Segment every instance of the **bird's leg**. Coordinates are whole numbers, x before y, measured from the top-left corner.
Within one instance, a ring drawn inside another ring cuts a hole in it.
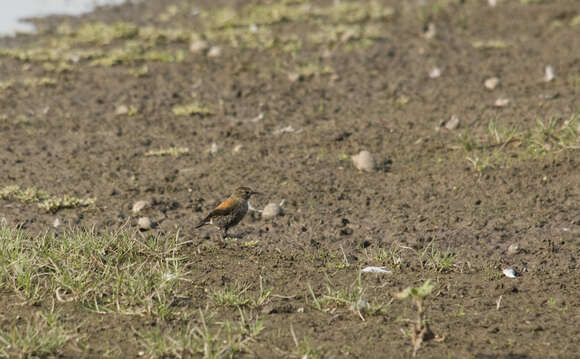
[[[228,235],[227,234],[227,229],[222,229],[222,238],[223,240],[227,239]]]

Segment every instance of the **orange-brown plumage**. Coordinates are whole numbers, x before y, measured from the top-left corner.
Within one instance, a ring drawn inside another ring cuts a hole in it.
[[[225,200],[216,207],[215,210],[221,210],[226,211],[236,206],[236,205],[240,202],[231,197]]]
[[[195,228],[199,228],[207,224],[212,224],[218,227],[222,232],[224,239],[227,235],[227,230],[240,222],[246,214],[248,210],[248,200],[252,194],[258,193],[247,187],[239,187],[234,191],[230,197],[222,202],[201,221]]]

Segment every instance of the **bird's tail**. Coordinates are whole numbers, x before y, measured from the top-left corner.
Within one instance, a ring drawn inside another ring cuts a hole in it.
[[[195,228],[196,229],[200,228],[207,224],[208,223],[208,219],[210,218],[206,218],[202,220]]]

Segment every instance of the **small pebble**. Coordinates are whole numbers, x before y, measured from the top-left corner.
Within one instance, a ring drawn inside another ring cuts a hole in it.
[[[132,212],[136,214],[137,213],[150,206],[150,202],[144,200],[140,200],[135,202],[132,208]]]
[[[493,77],[489,78],[484,81],[484,85],[487,89],[492,90],[499,86],[500,82],[500,79],[496,77]]]
[[[283,213],[282,209],[279,204],[275,203],[270,203],[266,205],[262,211],[262,218],[265,219],[269,219],[274,218],[283,214]]]
[[[361,151],[359,154],[352,157],[353,163],[356,168],[363,171],[372,172],[376,170],[376,164],[375,160],[373,156],[370,152],[366,151]]]
[[[300,74],[296,73],[289,73],[288,76],[288,80],[291,82],[297,82],[300,78]]]
[[[517,274],[515,270],[511,268],[507,268],[503,270],[503,273],[506,277],[511,278],[516,278]]]
[[[436,36],[437,32],[437,31],[436,27],[434,23],[429,23],[427,29],[424,33],[424,37],[428,39],[432,39]]]
[[[508,247],[507,252],[509,255],[513,255],[517,254],[521,252],[521,249],[517,243],[513,243],[515,244],[512,244]]]
[[[555,75],[554,71],[553,66],[549,65],[545,67],[545,75],[544,80],[547,82],[549,82],[555,79]]]
[[[510,100],[506,98],[498,98],[495,102],[495,106],[498,107],[505,107],[509,104]]]
[[[212,144],[210,148],[210,153],[214,154],[218,152],[218,147],[216,143],[215,142],[213,143]]]
[[[151,220],[148,218],[150,217],[140,217],[138,220],[138,228],[141,230],[145,231],[151,229]]]
[[[201,52],[207,50],[209,47],[210,46],[208,42],[204,40],[199,40],[191,42],[190,47],[190,51],[194,53]]]
[[[221,48],[217,46],[214,46],[210,48],[207,54],[208,57],[217,57],[221,56],[222,52],[222,50]]]
[[[429,77],[433,79],[438,78],[441,76],[441,69],[437,67],[434,67],[429,73]]]
[[[450,130],[453,130],[459,127],[460,120],[459,119],[456,115],[453,115],[449,121],[445,124],[445,127]]]
[[[129,110],[128,106],[124,105],[120,105],[116,107],[115,114],[116,115],[118,116],[127,114],[129,111]]]
[[[61,220],[60,222],[59,218],[55,218],[54,223],[53,221],[53,226],[54,228],[58,228],[61,224]]]

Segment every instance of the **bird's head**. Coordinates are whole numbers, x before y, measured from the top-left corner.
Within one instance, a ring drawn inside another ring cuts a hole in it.
[[[236,198],[237,199],[247,200],[254,194],[259,194],[259,192],[257,192],[248,187],[240,187],[236,189],[232,195],[232,197]]]

